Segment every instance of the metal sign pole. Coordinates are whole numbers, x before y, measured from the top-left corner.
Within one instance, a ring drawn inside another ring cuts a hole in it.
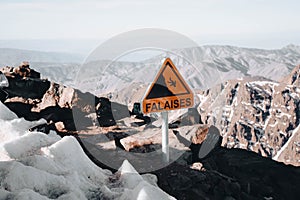
[[[163,161],[167,163],[169,162],[169,145],[168,128],[168,112],[163,112],[161,113],[162,117],[162,149],[163,157]]]
[[[166,58],[162,66],[156,76],[154,80],[148,89],[143,98],[142,105],[142,114],[156,113],[161,112],[162,120],[162,156],[164,162],[169,163],[169,149],[168,126],[168,111],[181,109],[193,107],[194,103],[194,95],[192,91],[189,86],[180,74],[178,70],[171,60],[170,58]]]

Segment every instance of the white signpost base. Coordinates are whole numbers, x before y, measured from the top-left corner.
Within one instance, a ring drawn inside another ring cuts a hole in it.
[[[168,112],[163,112],[161,113],[162,119],[162,147],[163,161],[167,163],[169,162],[169,145],[168,128]]]

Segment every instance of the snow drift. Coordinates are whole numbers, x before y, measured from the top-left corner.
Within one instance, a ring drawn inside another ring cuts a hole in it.
[[[38,132],[32,132],[26,131],[31,127],[45,122],[43,120],[32,122],[17,118],[17,116],[0,103],[0,170],[0,199],[73,199],[121,199],[125,200],[138,199],[142,200],[147,199],[174,199],[156,186],[157,177],[151,174],[140,176],[126,159],[123,164],[115,175],[111,171],[100,168],[90,161],[75,138],[70,136],[62,138],[53,131],[48,135]]]

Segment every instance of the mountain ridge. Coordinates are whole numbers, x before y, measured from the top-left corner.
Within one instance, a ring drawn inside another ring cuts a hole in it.
[[[31,60],[29,61],[33,63],[36,62],[42,62],[61,63],[80,63],[82,62],[84,57],[82,55],[78,54],[67,53],[42,51],[30,50],[11,48],[0,48],[0,65],[5,66],[3,65],[13,66],[20,63],[24,61]]]

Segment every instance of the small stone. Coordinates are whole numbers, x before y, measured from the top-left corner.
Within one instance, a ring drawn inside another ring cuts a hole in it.
[[[206,170],[203,168],[203,164],[199,162],[196,162],[195,164],[194,162],[190,168],[195,170],[204,171]]]

